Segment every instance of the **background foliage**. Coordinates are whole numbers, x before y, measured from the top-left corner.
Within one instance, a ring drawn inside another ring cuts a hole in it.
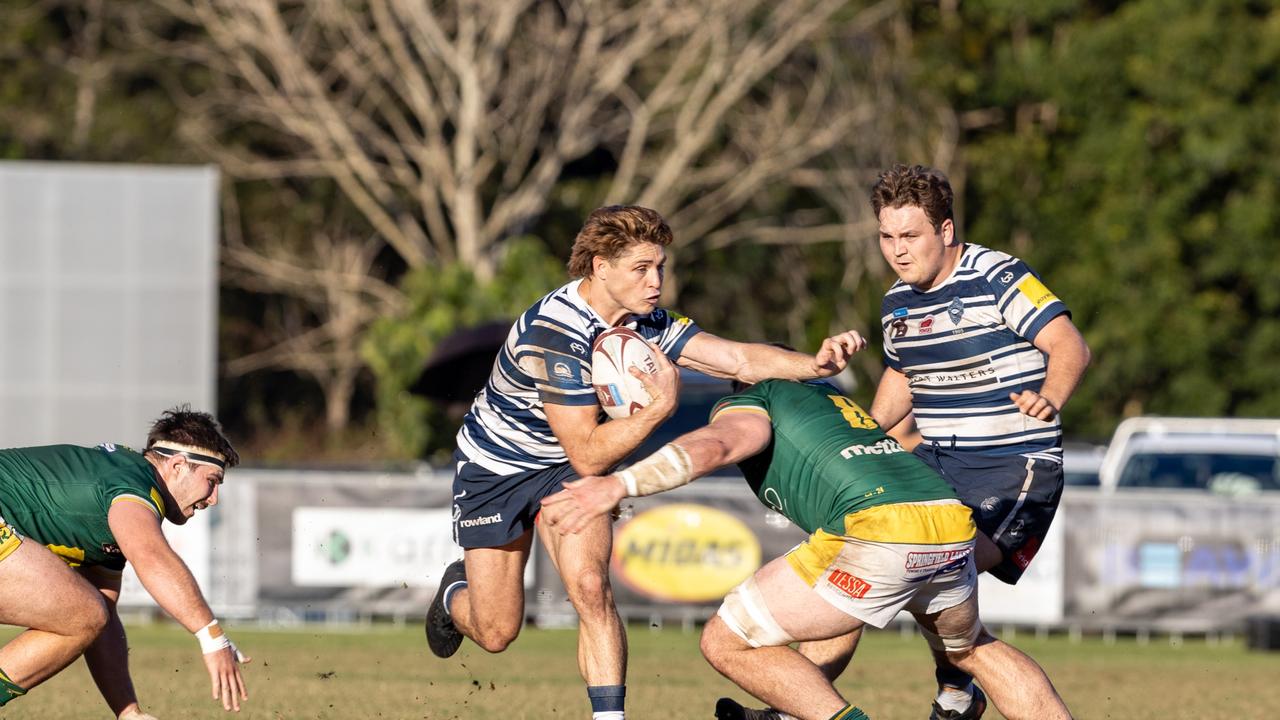
[[[1280,413],[1280,393],[1269,369],[1280,348],[1280,254],[1277,250],[1277,118],[1280,14],[1274,4],[1224,0],[1143,0],[1125,3],[1062,1],[1026,4],[993,0],[963,3],[954,18],[921,11],[919,24],[932,41],[920,45],[922,78],[945,94],[969,129],[964,133],[965,238],[1023,255],[1069,305],[1096,358],[1066,416],[1067,426],[1078,433],[1105,434],[1123,417],[1140,414],[1274,416]]]
[[[452,419],[406,391],[439,340],[461,326],[513,315],[564,280],[562,264],[581,219],[600,203],[653,197],[677,228],[665,301],[721,335],[743,339],[781,339],[807,349],[838,328],[874,329],[879,296],[892,279],[877,251],[866,195],[878,169],[896,161],[935,165],[953,177],[963,238],[1023,256],[1070,307],[1096,358],[1066,415],[1068,435],[1104,438],[1122,417],[1138,414],[1280,416],[1272,359],[1280,352],[1279,156],[1280,14],[1272,3],[1230,0],[843,2],[744,5],[707,30],[698,15],[673,14],[644,62],[618,65],[627,74],[590,107],[619,124],[578,134],[539,200],[472,265],[438,243],[416,255],[387,241],[396,217],[417,223],[391,233],[438,242],[429,219],[401,186],[377,212],[337,174],[319,171],[324,154],[282,114],[269,116],[271,94],[248,95],[232,61],[245,52],[275,65],[262,80],[283,98],[298,101],[285,54],[265,57],[228,30],[237,17],[215,0],[18,0],[0,7],[0,158],[46,160],[219,163],[225,177],[220,413],[249,455],[270,460],[366,461],[427,456],[450,447]],[[351,58],[324,66],[326,41],[378,27],[322,3],[263,18],[284,24],[256,37],[251,23],[235,30],[258,42],[290,36],[333,107],[367,108],[376,98],[353,91]],[[394,156],[378,137],[415,130],[371,112],[360,147],[374,159]],[[479,4],[439,2],[447,41],[462,38]],[[500,166],[472,190],[485,209],[514,192]],[[775,48],[746,87],[708,63],[741,63]],[[585,43],[595,21],[586,16],[562,22],[538,14],[543,27]],[[555,141],[564,107],[548,100],[538,132],[543,144]],[[879,356],[867,352],[854,367],[866,393],[880,374]],[[620,42],[647,42],[636,26],[610,28]],[[688,151],[682,143],[703,116],[712,119]],[[450,77],[466,77],[461,65],[437,87],[449,112]],[[415,71],[434,78],[429,47]],[[519,53],[528,37],[492,50]],[[663,95],[663,83],[685,83],[675,97]],[[456,127],[445,122],[438,136],[451,143]],[[407,166],[422,181],[435,177],[425,167]],[[773,138],[795,151],[769,154]],[[468,165],[453,163],[447,171],[463,178]],[[536,149],[519,167],[538,166]]]

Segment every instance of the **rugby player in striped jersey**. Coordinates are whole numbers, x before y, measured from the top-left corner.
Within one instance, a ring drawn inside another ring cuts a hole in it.
[[[524,619],[524,575],[541,500],[575,478],[610,471],[675,411],[678,388],[677,365],[751,383],[766,378],[807,379],[835,375],[845,367],[849,356],[865,347],[865,340],[852,330],[827,338],[814,356],[761,344],[735,342],[704,332],[686,317],[658,307],[671,231],[657,211],[637,206],[610,206],[593,211],[576,237],[568,265],[572,281],[544,297],[517,319],[458,435],[454,489],[454,533],[465,557],[447,567],[428,613],[426,632],[431,651],[442,658],[454,654],[465,636],[489,652],[501,652],[517,637]],[[608,518],[599,518],[579,534],[565,537],[538,526],[538,534],[558,570],[580,621],[578,662],[595,720],[621,720],[624,716],[626,639],[608,581],[613,532]],[[630,417],[605,422],[591,380],[591,347],[597,335],[614,326],[627,326],[657,346],[659,367],[654,375],[639,374],[653,402]]]
[[[1061,410],[1076,389],[1090,360],[1090,351],[1064,304],[1027,264],[1012,255],[961,240],[954,222],[952,187],[942,172],[921,166],[897,165],[881,174],[869,197],[879,221],[879,243],[882,254],[899,278],[883,297],[881,318],[886,366],[869,412],[882,428],[892,428],[913,415],[922,439],[913,452],[946,479],[973,513],[978,530],[976,568],[1015,585],[1042,544],[1058,505],[1063,487]],[[930,720],[978,720],[987,706],[982,691],[938,653],[938,689]],[[801,648],[834,677],[847,665],[859,638],[857,633]]]

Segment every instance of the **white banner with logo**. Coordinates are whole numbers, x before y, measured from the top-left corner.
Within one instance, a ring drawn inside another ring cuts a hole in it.
[[[300,507],[292,511],[292,583],[299,586],[435,587],[443,567],[461,556],[461,550],[452,540],[451,509],[328,508]]]
[[[197,513],[183,525],[175,525],[169,522],[162,523],[162,529],[167,540],[188,567],[205,595],[209,595],[211,579],[210,514],[202,511]],[[156,603],[143,587],[131,564],[126,565],[122,580],[119,604],[122,608],[137,607],[155,607]]]

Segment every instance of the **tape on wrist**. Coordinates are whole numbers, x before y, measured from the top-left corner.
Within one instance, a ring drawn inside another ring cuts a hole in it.
[[[687,484],[693,480],[692,463],[690,456],[681,446],[669,442],[652,455],[617,474],[619,478],[624,484],[630,497],[650,495]]]
[[[229,639],[220,628],[218,621],[214,619],[207,625],[194,633],[200,644],[202,653],[207,654],[213,653],[232,646]]]

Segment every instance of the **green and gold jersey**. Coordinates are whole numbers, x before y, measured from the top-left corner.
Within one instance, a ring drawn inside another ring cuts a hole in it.
[[[810,534],[820,528],[837,535],[846,534],[846,515],[880,505],[955,499],[955,493],[937,473],[884,433],[864,410],[829,384],[766,380],[719,402],[711,413],[712,420],[725,413],[747,412],[764,414],[772,423],[773,439],[764,451],[738,464],[760,501],[779,512]]]
[[[140,454],[119,445],[105,444],[92,448],[68,445],[59,445],[0,450],[0,516],[23,537],[42,543],[72,565],[100,566],[114,570],[123,570],[125,562],[108,524],[108,513],[114,502],[135,502],[145,505],[163,519],[164,505],[152,465]]]

